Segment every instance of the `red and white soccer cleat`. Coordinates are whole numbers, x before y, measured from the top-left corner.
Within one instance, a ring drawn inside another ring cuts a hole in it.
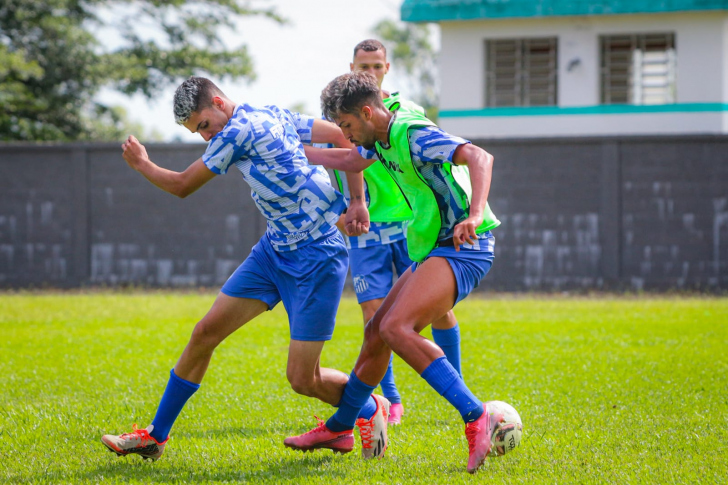
[[[137,454],[145,459],[157,460],[163,453],[168,439],[160,443],[149,435],[150,428],[140,429],[134,423],[132,432],[123,434],[118,436],[114,435],[105,435],[101,437],[101,441],[110,451],[114,452],[119,456],[133,454]]]
[[[397,425],[401,424],[401,418],[404,413],[404,409],[402,403],[395,403],[390,406],[389,414],[388,423],[393,425]]]
[[[384,455],[388,445],[387,426],[390,406],[390,402],[384,397],[377,395],[372,395],[376,402],[377,408],[372,418],[368,419],[361,418],[357,419],[356,424],[359,428],[362,445],[362,458],[367,459],[375,458],[381,459]]]
[[[483,404],[484,411],[481,417],[474,422],[466,423],[465,428],[465,432],[468,443],[469,451],[469,458],[467,466],[467,471],[474,474],[484,462],[491,449],[492,443],[492,436],[497,425],[504,417],[500,414],[489,415],[487,404]]]
[[[354,446],[354,441],[353,430],[349,430],[340,432],[333,432],[327,428],[324,421],[316,417],[318,424],[314,429],[298,436],[289,437],[284,440],[284,446],[305,452],[317,449],[330,449],[336,453],[347,453],[352,451]]]

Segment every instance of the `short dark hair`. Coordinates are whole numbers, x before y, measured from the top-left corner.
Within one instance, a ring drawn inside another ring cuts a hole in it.
[[[377,80],[374,76],[366,72],[350,72],[339,76],[328,84],[321,94],[321,107],[324,117],[331,121],[337,118],[341,114],[347,113],[351,114],[356,113],[365,105],[375,106],[384,108],[381,98],[380,91]]]
[[[381,49],[384,53],[386,58],[387,51],[385,46],[379,41],[374,39],[368,39],[361,42],[355,46],[353,56],[355,58],[359,50],[363,50],[366,52],[374,52]]]
[[[225,96],[221,90],[211,81],[207,78],[192,76],[181,84],[175,91],[173,105],[175,120],[178,124],[184,124],[191,116],[193,112],[198,112],[213,105],[211,99],[215,96]]]

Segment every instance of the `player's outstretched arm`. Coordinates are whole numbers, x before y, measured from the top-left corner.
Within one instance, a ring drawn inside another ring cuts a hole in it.
[[[350,141],[346,139],[341,130],[337,125],[328,121],[320,119],[315,119],[313,125],[311,132],[312,139],[311,143],[331,144],[338,148],[353,148],[354,146]]]
[[[360,172],[372,164],[375,160],[367,160],[360,156],[357,150],[345,148],[321,148],[304,145],[305,152],[310,164],[321,165],[327,168],[349,172]]]
[[[182,198],[187,197],[213,178],[216,174],[207,168],[201,158],[195,161],[184,172],[175,172],[158,166],[149,159],[145,148],[134,136],[130,136],[122,145],[123,157],[130,167],[138,171],[152,183],[164,191]]]
[[[459,246],[465,242],[473,244],[476,238],[476,229],[483,221],[483,216],[489,193],[491,182],[494,157],[483,149],[471,144],[463,144],[458,147],[453,156],[453,162],[458,165],[468,165],[472,189],[469,217],[455,226],[453,238],[455,249],[459,251]]]

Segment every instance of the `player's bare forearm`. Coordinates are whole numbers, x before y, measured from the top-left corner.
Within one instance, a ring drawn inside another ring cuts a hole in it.
[[[455,226],[453,237],[455,249],[459,251],[459,246],[464,243],[474,244],[476,237],[476,231],[482,222],[491,182],[492,174],[493,156],[476,146],[466,144],[457,148],[452,161],[459,165],[468,165],[472,190],[469,214],[467,218]]]
[[[349,172],[361,172],[370,165],[374,161],[362,158],[355,149],[331,148],[322,148],[305,145],[304,149],[310,164],[321,165],[327,168]]]
[[[491,182],[494,157],[484,150],[468,143],[457,148],[452,161],[458,165],[468,165],[472,190],[470,213],[470,217],[475,216],[480,218],[482,223],[482,218],[488,198]]]
[[[141,173],[146,179],[159,188],[171,194],[183,198],[194,192],[216,175],[206,167],[200,158],[183,172],[172,171],[158,166],[149,159],[145,147],[131,135],[122,146],[123,152],[123,157],[130,167]]]
[[[350,141],[346,139],[339,127],[332,123],[325,120],[315,119],[313,124],[312,133],[312,143],[331,144],[338,148],[353,148],[354,146]]]

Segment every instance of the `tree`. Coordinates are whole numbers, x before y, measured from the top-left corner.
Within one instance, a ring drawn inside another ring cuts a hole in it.
[[[399,23],[389,20],[383,20],[373,28],[373,32],[387,48],[389,61],[404,74],[404,82],[409,86],[406,95],[426,109],[428,117],[434,121],[437,121],[438,103],[437,53],[431,41],[432,33],[430,24]]]
[[[223,42],[224,35],[234,30],[235,24],[242,16],[261,15],[279,23],[284,21],[273,9],[254,8],[252,0],[2,0],[0,8],[0,140],[41,140],[64,141],[120,138],[125,120],[123,111],[93,101],[101,87],[111,87],[129,95],[139,93],[151,98],[173,83],[194,74],[201,74],[226,79],[254,79],[252,62],[245,45],[230,50]]]

